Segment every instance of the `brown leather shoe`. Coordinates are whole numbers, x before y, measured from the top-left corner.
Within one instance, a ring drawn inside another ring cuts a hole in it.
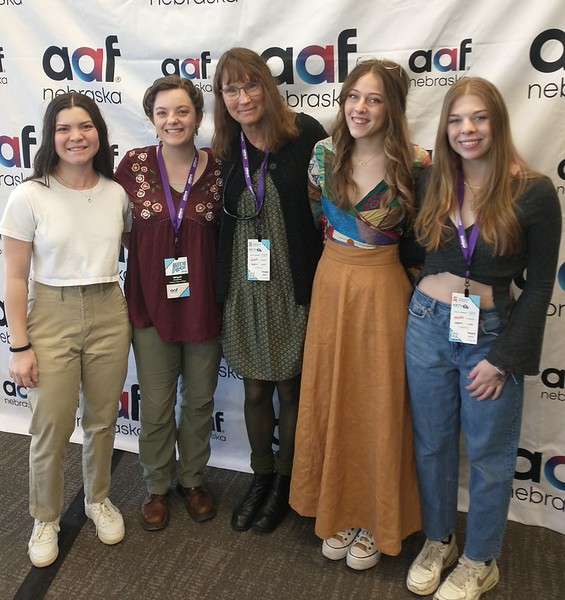
[[[155,531],[163,529],[168,525],[169,519],[169,512],[167,495],[155,494],[148,494],[145,499],[141,507],[141,519],[142,527],[148,531]]]
[[[211,494],[203,486],[189,487],[184,487],[179,483],[177,486],[177,490],[184,500],[189,515],[195,522],[202,522],[211,519],[216,516],[216,508]]]

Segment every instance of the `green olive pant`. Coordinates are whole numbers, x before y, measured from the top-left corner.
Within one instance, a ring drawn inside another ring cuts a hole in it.
[[[144,480],[149,493],[166,494],[176,476],[183,487],[199,486],[202,482],[202,475],[210,455],[210,436],[212,424],[213,396],[217,382],[219,361],[221,353],[218,339],[200,343],[178,342],[163,342],[155,327],[133,329],[133,344],[141,395],[140,413],[141,431],[139,441],[139,451]],[[175,416],[175,409],[179,376],[181,401],[178,428]],[[176,467],[175,444],[178,448],[179,458],[178,473]]]
[[[119,402],[126,376],[131,333],[125,300],[118,282],[80,286],[57,287],[34,283],[30,290],[28,325],[29,337],[38,361],[39,375],[38,387],[27,391],[32,410],[30,457],[30,514],[40,521],[54,521],[61,514],[64,502],[64,459],[67,445],[75,427],[80,388],[83,393],[81,424],[84,432],[82,461],[85,496],[88,502],[99,502],[109,495],[111,472],[111,460]]]

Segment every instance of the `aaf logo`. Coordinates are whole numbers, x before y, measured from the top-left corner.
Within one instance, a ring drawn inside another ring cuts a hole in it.
[[[0,48],[0,85],[4,85],[8,83],[8,80],[6,75],[5,74],[4,62],[5,56],[4,49],[1,45]]]
[[[565,491],[565,469],[562,468],[560,473],[558,473],[558,467],[565,465],[565,456],[554,456],[545,460],[542,452],[532,452],[523,448],[518,448],[518,457],[521,457],[528,462],[527,469],[520,471],[516,470],[515,475],[515,479],[525,481],[531,481],[539,484],[543,475],[548,482],[555,488],[561,491]]]
[[[105,40],[105,48],[80,47],[75,50],[71,54],[67,46],[49,46],[44,53],[42,63],[45,74],[54,81],[73,80],[75,75],[84,82],[101,81],[109,82],[120,81],[115,78],[115,58],[121,56],[121,51],[117,48],[118,40],[117,35],[108,35]]]
[[[552,28],[543,31],[536,36],[531,44],[529,56],[531,64],[538,72],[548,74],[557,74],[557,71],[565,71],[565,31],[557,28]],[[528,86],[528,91],[527,95],[528,99],[542,99],[565,98],[565,77],[561,75],[561,78],[544,84],[543,86],[539,83],[530,83]]]
[[[22,6],[23,4],[23,0],[0,0],[0,7],[5,6]]]
[[[450,71],[465,71],[467,68],[467,59],[472,50],[471,46],[472,42],[472,38],[466,38],[461,41],[459,47],[450,48],[446,47],[433,50],[417,50],[411,54],[408,60],[408,64],[411,71],[415,73],[430,73],[435,70],[444,73]]]
[[[357,52],[357,44],[349,41],[357,37],[357,29],[345,29],[340,32],[337,39],[337,58],[334,44],[323,46],[315,44],[304,47],[294,59],[295,48],[291,47],[284,48],[273,46],[264,50],[261,55],[267,63],[277,57],[282,63],[282,70],[277,74],[273,73],[277,80],[277,84],[293,84],[295,80],[293,65],[295,66],[297,75],[305,82],[313,85],[325,83],[334,83],[337,77],[337,82],[343,82],[349,73],[348,59],[349,54]],[[313,57],[318,57],[317,64],[321,59],[322,69],[318,72],[313,72],[311,65]]]
[[[188,57],[184,59],[168,57],[163,60],[161,64],[161,70],[164,76],[171,75],[177,75],[183,78],[192,80],[207,79],[208,75],[207,67],[211,62],[210,51],[203,51],[198,58]]]
[[[541,380],[543,384],[547,387],[552,388],[556,388],[565,389],[565,369],[549,368],[543,371],[541,375]]]
[[[26,125],[22,128],[20,136],[0,135],[0,166],[6,167],[31,168],[31,146],[38,144],[34,134],[36,128],[32,125]]]
[[[3,388],[4,394],[8,397],[16,399],[27,400],[28,396],[27,392],[27,388],[23,386],[16,385],[14,381],[10,380],[4,380],[3,384]]]
[[[3,399],[4,403],[15,407],[29,407],[27,388],[18,385],[13,381],[8,379],[3,382],[4,399]]]
[[[564,292],[565,290],[565,263],[564,263],[558,268],[557,275],[557,280],[560,287]]]
[[[124,390],[122,393],[120,400],[120,404],[118,418],[130,419],[134,421],[139,421],[139,406],[141,398],[140,389],[138,384],[133,384],[131,387],[129,392]]]
[[[556,28],[552,28],[544,31],[537,35],[533,41],[530,48],[530,61],[533,67],[540,72],[545,73],[553,73],[561,69],[565,69],[565,31]],[[557,46],[557,56],[551,58],[547,56],[547,46]]]
[[[545,390],[541,391],[540,398],[544,400],[556,401],[561,402],[565,402],[565,369],[548,368],[542,371],[540,378],[543,385],[551,391]],[[559,305],[559,316],[561,316],[561,307],[564,305]]]

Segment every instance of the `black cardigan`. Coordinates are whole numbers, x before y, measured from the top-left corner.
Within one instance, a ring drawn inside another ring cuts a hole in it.
[[[288,244],[290,267],[293,282],[295,302],[300,305],[309,304],[315,270],[322,250],[321,233],[315,228],[308,199],[307,184],[307,171],[313,148],[316,142],[328,136],[316,119],[302,113],[296,115],[299,132],[298,138],[289,142],[275,153],[271,153],[269,160],[269,168],[271,177],[280,197]],[[223,304],[228,292],[231,270],[233,240],[236,220],[224,212],[220,228],[217,277],[217,300]],[[245,188],[245,181],[241,162],[239,136],[233,144],[229,160],[223,161],[222,172],[224,183],[224,205],[230,206],[230,212],[237,213],[237,207],[241,194]],[[264,154],[247,142],[250,165],[251,174],[257,172]]]

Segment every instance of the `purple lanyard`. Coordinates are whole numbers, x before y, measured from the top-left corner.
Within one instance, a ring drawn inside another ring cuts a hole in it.
[[[462,173],[459,173],[457,179],[457,197],[458,201],[455,210],[455,218],[458,234],[458,238],[460,246],[466,266],[465,277],[465,296],[469,297],[469,288],[470,284],[469,279],[472,260],[479,234],[479,227],[476,221],[473,225],[469,239],[467,238],[464,226],[462,221],[461,210],[464,199],[464,179]]]
[[[175,208],[169,183],[169,180],[162,154],[162,147],[159,143],[157,147],[157,157],[163,190],[167,203],[170,219],[175,235],[175,247],[178,243],[178,236],[184,215],[192,189],[198,164],[198,150],[196,147],[194,157],[191,165],[180,203],[177,211]]]
[[[242,130],[240,133],[240,140],[242,163],[246,186],[249,191],[255,200],[257,215],[258,217],[260,214],[264,203],[265,195],[265,181],[269,155],[269,151],[265,150],[265,155],[260,167],[260,171],[257,183],[257,192],[253,189],[253,184],[250,173],[249,159],[244,135]]]

